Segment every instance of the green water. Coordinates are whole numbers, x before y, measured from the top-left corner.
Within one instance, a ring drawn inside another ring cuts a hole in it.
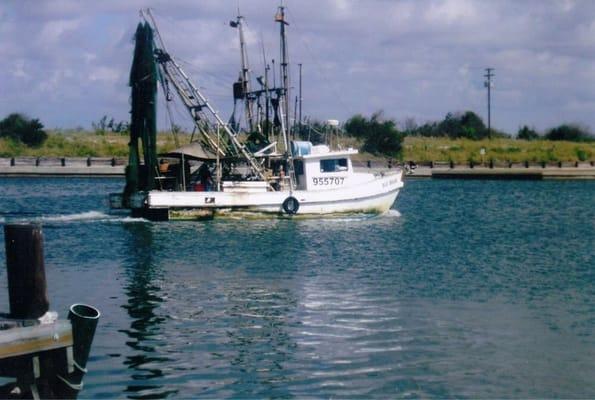
[[[215,220],[206,222],[154,223],[108,214],[105,193],[122,190],[121,180],[81,179],[0,179],[0,221],[35,221],[43,224],[49,293],[53,308],[65,316],[68,305],[75,302],[91,303],[103,311],[85,379],[84,398],[128,398],[199,397],[208,398],[321,397],[392,398],[396,397],[543,398],[595,398],[595,182],[408,181],[389,215],[309,220]],[[8,310],[5,270],[0,267],[0,304]]]

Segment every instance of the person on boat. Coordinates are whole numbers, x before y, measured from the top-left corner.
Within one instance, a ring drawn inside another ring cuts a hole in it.
[[[211,191],[213,181],[212,180],[212,176],[209,168],[206,162],[202,162],[204,163],[199,167],[198,174],[199,179],[201,184],[202,184],[205,191]]]

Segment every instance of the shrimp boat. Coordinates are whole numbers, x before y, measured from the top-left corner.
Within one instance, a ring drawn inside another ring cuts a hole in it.
[[[131,72],[132,104],[130,152],[124,192],[110,194],[111,209],[131,209],[133,216],[154,220],[203,219],[219,215],[248,214],[286,216],[315,216],[354,213],[384,213],[390,209],[403,185],[401,169],[355,171],[352,158],[358,151],[352,148],[332,148],[324,143],[315,145],[308,141],[294,140],[297,128],[291,129],[289,113],[289,83],[286,38],[286,20],[283,6],[279,8],[274,20],[280,25],[281,48],[280,85],[269,83],[267,66],[264,76],[256,78],[261,87],[252,91],[242,25],[243,17],[239,16],[229,25],[239,31],[242,67],[238,81],[234,83],[234,112],[229,122],[224,122],[204,95],[167,51],[150,9],[141,11],[143,19],[137,28],[135,53]],[[172,99],[172,86],[194,122],[195,127],[190,143],[168,153],[157,155],[155,109],[158,81],[168,101]],[[248,132],[241,132],[234,120],[236,101],[242,104]],[[338,125],[337,121],[329,121],[333,125]]]

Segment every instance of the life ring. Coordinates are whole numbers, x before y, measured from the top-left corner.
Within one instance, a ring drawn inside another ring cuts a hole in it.
[[[295,197],[291,196],[284,200],[282,207],[285,213],[291,215],[296,214],[299,209],[299,203],[298,201]]]

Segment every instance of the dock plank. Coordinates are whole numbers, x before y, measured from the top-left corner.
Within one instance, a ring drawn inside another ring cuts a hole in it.
[[[0,359],[26,355],[39,352],[53,350],[73,345],[73,338],[71,325],[69,321],[58,321],[54,323],[8,329],[0,331]]]

